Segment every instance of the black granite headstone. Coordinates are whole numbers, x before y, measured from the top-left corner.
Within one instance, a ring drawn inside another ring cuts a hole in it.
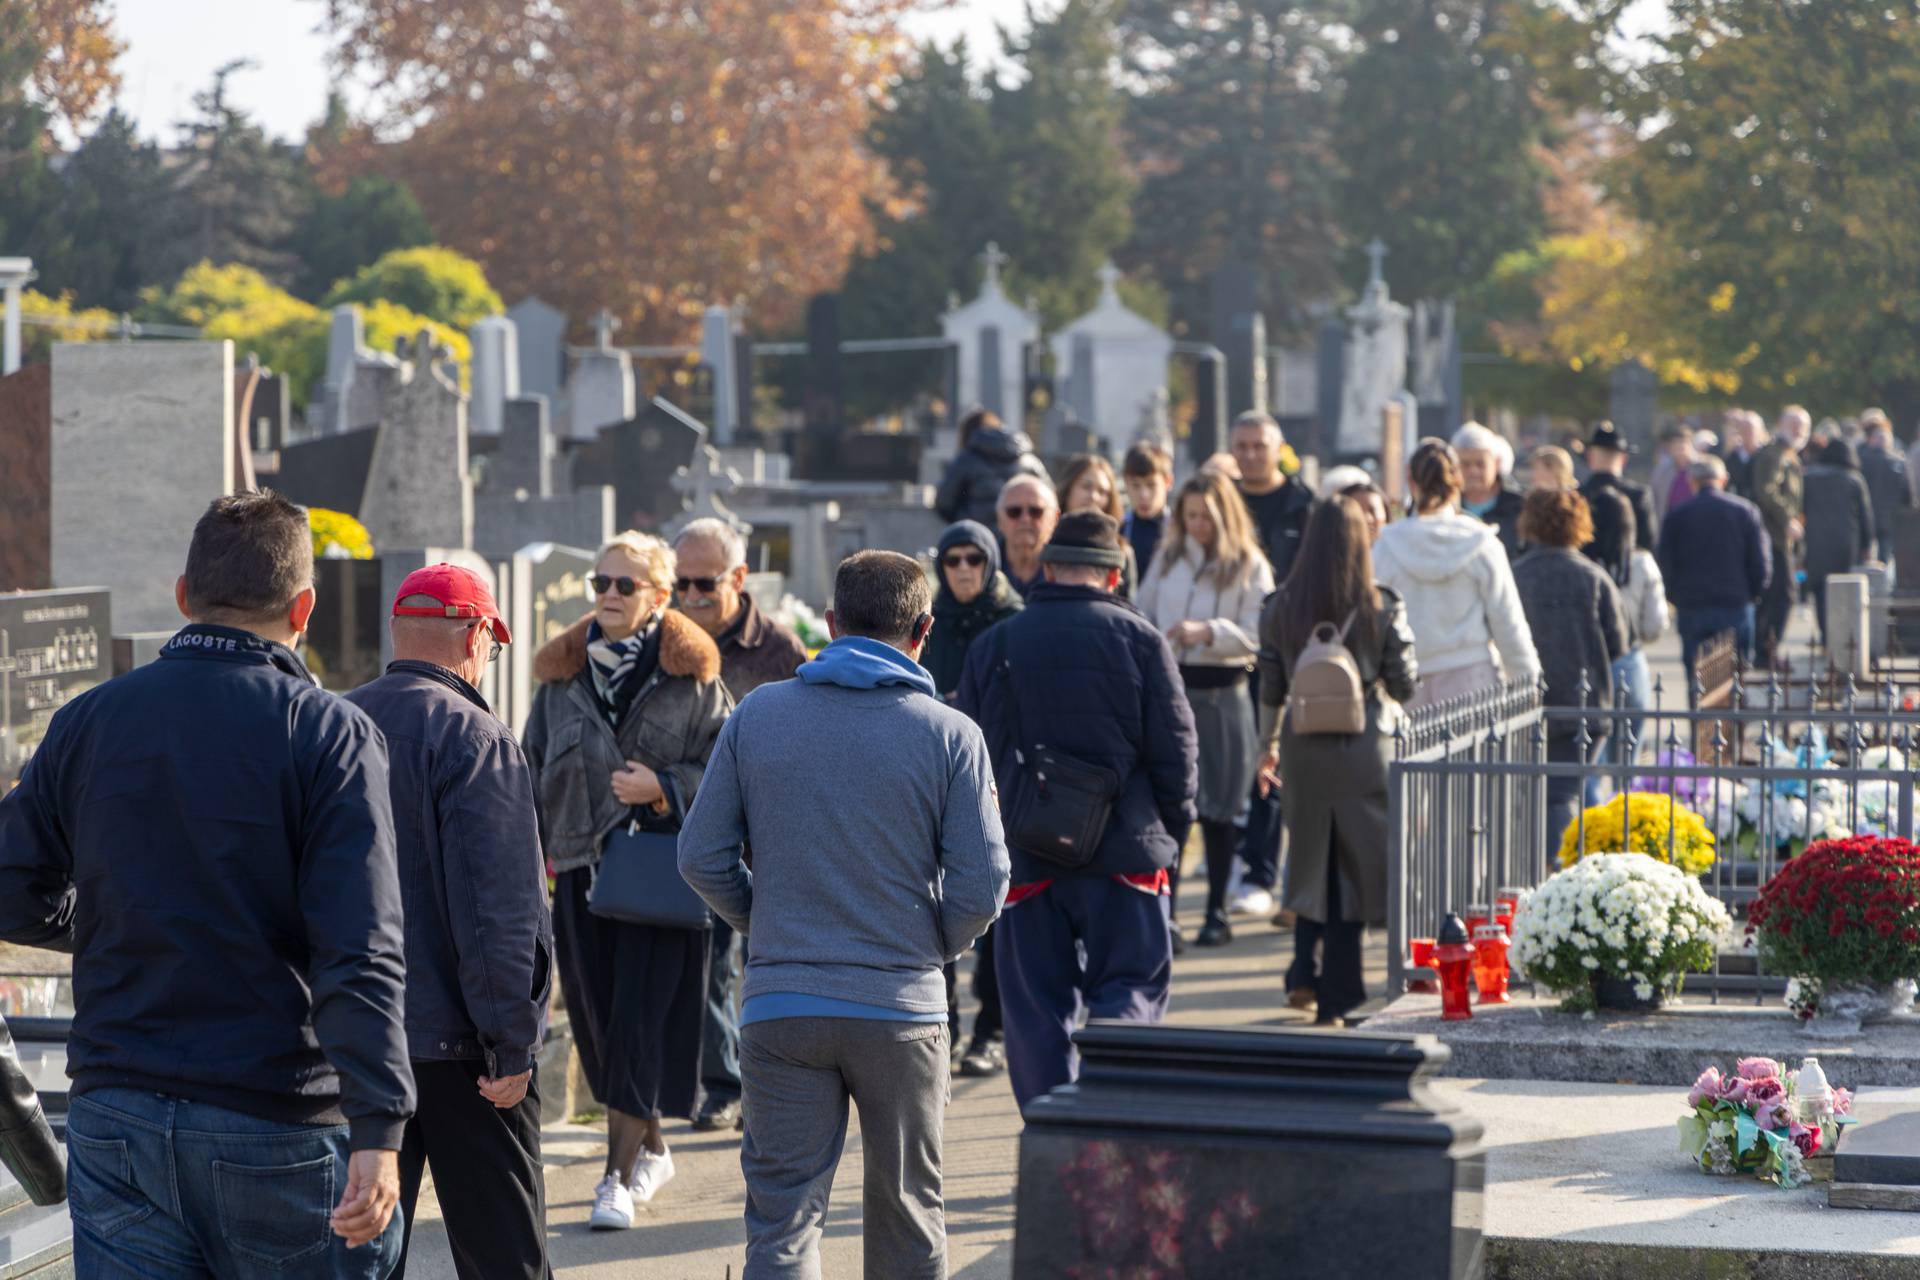
[[[100,590],[56,589],[0,595],[0,743],[0,795],[10,788],[41,741],[52,715],[70,700],[112,676],[111,613],[109,593]]]
[[[315,587],[321,605],[315,609],[302,653],[312,674],[329,690],[343,694],[381,675],[382,644],[390,602],[383,599],[381,560],[321,559],[315,561]]]
[[[996,414],[1005,415],[1006,409],[1003,400],[1003,377],[1001,367],[1001,340],[999,326],[984,326],[979,332],[978,362],[980,406]]]
[[[249,447],[257,451],[268,452],[284,448],[292,415],[290,381],[285,377],[267,371],[255,387],[251,407],[251,421],[249,425]]]
[[[1198,356],[1195,367],[1196,407],[1187,444],[1189,460],[1196,466],[1228,447],[1226,369],[1223,357],[1216,354]]]
[[[1166,1275],[1191,1280],[1241,1280],[1272,1275],[1390,1277],[1394,1280],[1464,1280],[1481,1275],[1485,1168],[1479,1123],[1429,1097],[1423,1082],[1445,1062],[1448,1051],[1437,1040],[1298,1030],[1233,1030],[1095,1021],[1074,1037],[1083,1057],[1079,1080],[1028,1103],[1021,1141],[1013,1270],[1015,1280],[1091,1275]]]
[[[1260,312],[1262,272],[1255,262],[1231,259],[1218,266],[1209,279],[1213,343],[1226,355],[1227,411],[1229,419],[1249,410],[1270,410],[1265,319]]]
[[[845,425],[844,390],[841,364],[839,294],[823,292],[809,300],[806,322],[806,372],[803,396],[804,420],[807,433],[837,436]]]
[[[1337,440],[1344,387],[1346,328],[1337,318],[1329,318],[1319,327],[1317,338],[1317,395],[1320,438],[1324,443]]]
[[[1836,1183],[1865,1183],[1892,1186],[1920,1187],[1920,1107],[1904,1104],[1875,1104],[1869,1101],[1860,1105],[1857,1124],[1848,1126],[1834,1156],[1834,1179]]]
[[[279,471],[271,486],[293,501],[308,506],[340,511],[358,518],[364,499],[375,445],[380,427],[372,426],[319,437],[283,448],[279,461]]]
[[[658,396],[636,418],[601,428],[596,439],[573,453],[572,481],[575,488],[611,484],[615,490],[615,527],[655,531],[685,508],[684,498],[671,484],[676,469],[691,464],[696,448],[707,439],[704,426]]]

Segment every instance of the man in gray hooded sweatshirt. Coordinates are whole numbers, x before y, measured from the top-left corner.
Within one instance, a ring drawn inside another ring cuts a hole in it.
[[[719,916],[751,940],[740,1015],[748,1249],[744,1280],[819,1277],[818,1241],[844,1141],[850,1100],[859,1109],[865,1154],[864,1271],[869,1280],[942,1280],[947,1274],[942,1188],[942,1136],[950,1061],[943,965],[965,952],[999,913],[1011,875],[987,748],[976,724],[937,698],[932,677],[915,661],[932,623],[929,583],[917,561],[895,553],[863,550],[840,564],[827,621],[835,641],[791,681],[761,686],[740,703],[718,738],[679,842],[679,870]]]

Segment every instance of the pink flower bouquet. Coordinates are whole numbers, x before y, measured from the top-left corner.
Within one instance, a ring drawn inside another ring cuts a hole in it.
[[[1798,1073],[1788,1073],[1782,1064],[1767,1058],[1740,1059],[1733,1074],[1723,1076],[1716,1066],[1706,1067],[1688,1094],[1689,1113],[1678,1120],[1680,1150],[1696,1161],[1703,1171],[1716,1174],[1751,1174],[1782,1187],[1793,1188],[1809,1181],[1804,1159],[1834,1148],[1842,1128],[1853,1122],[1851,1094],[1844,1088],[1832,1088],[1832,1115],[1818,1120],[1805,1114],[1798,1088]]]

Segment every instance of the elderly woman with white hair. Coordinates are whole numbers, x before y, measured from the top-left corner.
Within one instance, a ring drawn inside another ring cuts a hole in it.
[[[1477,422],[1466,422],[1450,440],[1457,457],[1462,487],[1459,510],[1493,526],[1510,561],[1521,553],[1522,544],[1518,529],[1519,517],[1524,502],[1522,493],[1510,483],[1515,459],[1511,445],[1501,436]]]
[[[523,738],[540,806],[542,843],[556,873],[553,910],[558,967],[582,1068],[592,1092],[609,1112],[609,1154],[590,1219],[595,1230],[631,1227],[635,1200],[646,1201],[675,1173],[660,1127],[665,1115],[693,1118],[699,1099],[709,940],[705,929],[658,927],[595,914],[591,894],[608,839],[617,829],[676,833],[700,783],[709,754],[732,705],[714,640],[686,615],[667,607],[677,572],[674,552],[659,538],[628,530],[603,547],[591,579],[594,610],[540,648],[533,662],[538,687]]]

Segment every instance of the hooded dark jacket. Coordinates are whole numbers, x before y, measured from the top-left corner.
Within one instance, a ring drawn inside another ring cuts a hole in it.
[[[1873,546],[1875,534],[1874,514],[1867,486],[1859,471],[1822,461],[1806,465],[1803,472],[1805,560],[1804,567],[1809,582],[1817,583],[1834,574],[1850,572],[1865,561]]]
[[[950,702],[959,684],[968,647],[989,627],[1019,612],[1024,602],[999,567],[998,541],[987,527],[972,521],[959,521],[944,531],[938,545],[935,571],[939,586],[933,606],[934,622],[921,656],[921,664],[933,677],[938,696]],[[972,547],[985,555],[989,577],[986,589],[973,600],[962,604],[952,593],[939,559],[954,547]]]
[[[998,495],[1008,480],[1019,474],[1029,474],[1051,484],[1044,465],[1032,451],[1031,443],[1023,433],[984,427],[975,430],[965,448],[950,463],[937,491],[935,508],[948,521],[975,520],[991,527],[995,521]]]
[[[392,663],[385,675],[345,696],[379,726],[388,744],[391,788],[405,912],[408,983],[405,1013],[409,1053],[415,1060],[479,1060],[494,1079],[529,1071],[540,1039],[543,1010],[551,987],[552,936],[531,772],[518,744],[478,691],[458,674],[432,663],[403,660]]]
[[[1036,741],[1089,764],[1107,767],[1123,780],[1101,843],[1089,865],[1071,872],[1010,845],[1014,884],[1030,884],[1067,875],[1138,875],[1173,866],[1196,814],[1197,742],[1193,718],[1171,649],[1159,631],[1128,603],[1093,587],[1045,582],[1034,589],[1021,613],[984,633],[969,650],[955,704],[980,724],[993,759],[1003,807],[1010,810],[1029,781],[1014,752],[1023,728]]]
[[[149,1089],[287,1123],[351,1124],[351,1147],[397,1149],[415,1097],[401,1016],[406,966],[385,741],[365,713],[318,687],[292,650],[242,630],[194,624],[164,644],[158,660],[88,691],[59,709],[15,790],[0,800],[0,939],[73,952],[75,1015],[67,1049],[75,1096],[105,1086]]]
[[[1503,483],[1496,493],[1493,507],[1487,512],[1476,516],[1494,528],[1510,561],[1516,559],[1525,549],[1518,530],[1519,518],[1524,506],[1524,495],[1517,490]]]

